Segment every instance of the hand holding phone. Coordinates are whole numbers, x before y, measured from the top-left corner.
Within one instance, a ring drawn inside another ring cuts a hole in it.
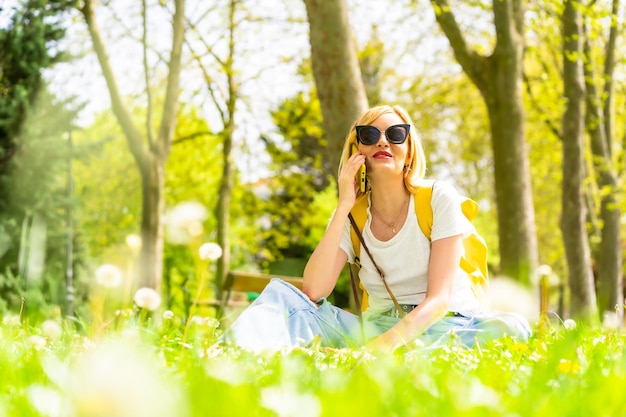
[[[367,180],[367,176],[365,163],[363,163],[359,168],[356,174],[356,181],[359,185],[360,190],[363,194],[364,193],[366,189]],[[351,154],[358,152],[358,149],[356,145],[352,145],[351,152],[352,150]]]

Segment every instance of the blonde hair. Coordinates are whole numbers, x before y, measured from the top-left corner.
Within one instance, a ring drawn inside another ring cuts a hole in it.
[[[397,105],[381,105],[369,109],[360,116],[353,124],[345,140],[339,165],[339,172],[341,172],[342,166],[349,158],[351,154],[351,146],[358,146],[356,134],[356,125],[368,125],[372,123],[379,117],[384,114],[394,113],[400,117],[403,121],[411,126],[409,132],[407,139],[408,151],[408,162],[405,166],[404,182],[405,186],[409,192],[413,193],[418,185],[418,182],[424,178],[426,170],[426,160],[420,136],[412,120],[404,108]],[[359,189],[357,197],[362,194]]]

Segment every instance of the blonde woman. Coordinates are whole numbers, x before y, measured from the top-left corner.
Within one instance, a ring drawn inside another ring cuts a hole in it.
[[[390,351],[418,339],[429,346],[439,346],[453,339],[460,344],[467,346],[507,334],[524,340],[530,335],[529,325],[523,317],[513,314],[486,314],[474,294],[468,276],[458,267],[463,251],[463,237],[473,232],[473,226],[461,211],[460,197],[452,186],[442,181],[437,181],[432,192],[433,225],[430,240],[419,228],[414,207],[414,193],[425,175],[425,156],[419,136],[410,117],[402,107],[384,105],[369,109],[356,120],[345,140],[338,176],[338,205],[324,235],[306,264],[302,291],[278,279],[272,280],[256,301],[246,309],[225,334],[225,340],[253,350],[273,348],[288,349],[309,344],[317,339],[322,345],[339,348],[364,345],[375,351]],[[359,278],[368,295],[368,309],[363,313],[363,328],[357,316],[331,305],[326,299],[333,290],[345,264],[357,261],[350,234],[349,215],[359,197],[367,199],[367,219],[360,234],[371,255],[361,252]],[[366,167],[367,182],[363,190],[357,180],[357,173],[362,166]],[[384,271],[385,283],[380,275]]]

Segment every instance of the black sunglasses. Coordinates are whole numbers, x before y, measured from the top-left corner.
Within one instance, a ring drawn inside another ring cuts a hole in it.
[[[377,143],[381,136],[381,132],[377,127],[369,125],[358,125],[356,129],[357,140],[364,145],[373,145]],[[398,125],[393,125],[387,128],[384,133],[389,143],[396,144],[400,144],[404,143],[409,133],[410,128],[410,124],[396,124]]]

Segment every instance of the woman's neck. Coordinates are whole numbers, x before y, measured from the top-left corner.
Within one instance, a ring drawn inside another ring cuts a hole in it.
[[[398,181],[397,179],[393,181],[385,181],[373,183],[371,184],[372,192],[371,197],[372,205],[375,206],[378,211],[386,214],[397,212],[398,208],[405,203],[409,193],[404,184],[404,181]]]

